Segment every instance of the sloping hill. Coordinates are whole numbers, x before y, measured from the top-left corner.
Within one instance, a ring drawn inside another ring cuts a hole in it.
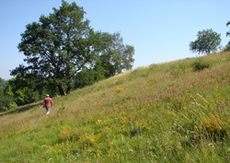
[[[216,54],[203,57],[183,60],[161,64],[157,64],[144,68],[140,68],[97,83],[91,86],[80,89],[73,92],[67,96],[54,98],[54,107],[52,112],[49,116],[45,116],[42,106],[36,107],[28,111],[6,115],[0,117],[0,162],[48,162],[112,162],[150,162],[157,161],[166,162],[170,161],[193,162],[226,162],[230,161],[229,153],[230,149],[230,62],[230,52],[223,52]],[[202,66],[207,67],[203,69]]]

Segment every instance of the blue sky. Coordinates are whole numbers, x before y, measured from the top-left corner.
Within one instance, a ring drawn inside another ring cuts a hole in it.
[[[230,39],[225,36],[226,31],[230,30],[230,27],[226,27],[226,22],[230,20],[229,8],[230,4],[230,0],[194,0],[192,1],[180,0],[98,0],[75,0],[78,5],[84,8],[86,13],[85,17],[90,20],[90,24],[95,30],[112,33],[119,32],[123,38],[125,44],[129,44],[135,46],[135,59],[134,68],[145,66],[155,63],[157,63],[197,56],[189,51],[189,43],[195,40],[198,31],[211,28],[216,32],[221,34],[222,41],[221,45],[225,46]],[[24,32],[26,25],[33,22],[37,22],[41,15],[47,15],[52,12],[53,7],[58,8],[61,4],[61,0],[0,0],[0,11],[1,20],[0,31],[0,77],[6,79],[10,78],[10,71],[23,62],[24,55],[18,52],[17,46],[21,39],[20,34]],[[74,0],[66,0],[73,3]]]

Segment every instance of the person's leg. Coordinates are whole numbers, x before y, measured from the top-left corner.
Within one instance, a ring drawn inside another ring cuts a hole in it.
[[[46,116],[47,115],[50,113],[50,108],[47,108]]]
[[[46,106],[45,108],[46,114],[48,112],[48,108]]]

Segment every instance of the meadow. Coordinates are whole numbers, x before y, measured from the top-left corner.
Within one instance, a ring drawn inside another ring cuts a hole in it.
[[[53,110],[49,116],[45,116],[44,109],[40,106],[34,107],[27,111],[0,116],[0,162],[230,162],[230,59],[230,52],[221,52],[216,54],[195,58],[191,58],[160,64],[156,64],[126,72],[84,88],[76,90],[66,96],[53,98],[54,102]]]

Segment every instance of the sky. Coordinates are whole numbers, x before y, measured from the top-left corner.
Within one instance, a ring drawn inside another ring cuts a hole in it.
[[[86,19],[90,20],[90,26],[96,31],[114,33],[119,32],[123,38],[124,44],[132,45],[135,49],[134,60],[134,68],[143,67],[148,65],[197,56],[197,54],[193,53],[189,50],[189,43],[197,38],[197,32],[206,29],[211,29],[220,34],[222,40],[221,45],[224,47],[230,39],[226,37],[226,32],[230,30],[230,27],[226,27],[226,23],[230,20],[229,8],[230,4],[230,0],[143,0],[65,0],[70,3],[75,2],[84,9]],[[9,71],[24,63],[24,55],[18,51],[17,47],[21,40],[21,34],[26,30],[25,26],[33,22],[38,22],[40,16],[49,14],[53,12],[53,8],[59,8],[61,4],[61,0],[1,0],[0,3],[0,52],[0,77],[7,80],[12,78]]]

